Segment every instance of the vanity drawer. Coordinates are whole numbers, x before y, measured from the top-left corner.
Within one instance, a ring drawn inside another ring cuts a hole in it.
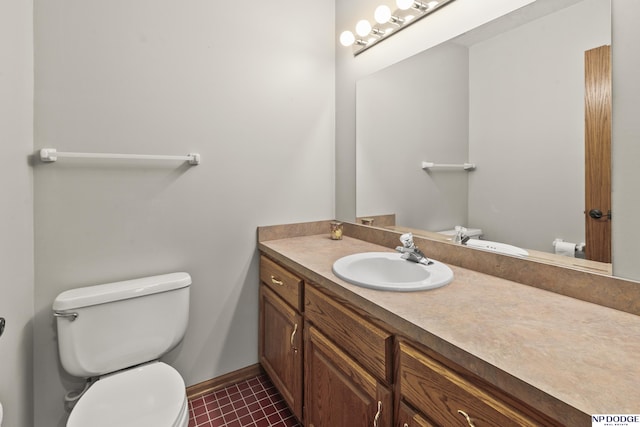
[[[481,384],[466,378],[404,342],[400,342],[399,387],[401,398],[408,403],[429,417],[436,424],[447,426],[462,426],[473,425],[477,427],[499,426],[504,427],[540,426],[544,424],[534,420],[528,416],[493,396],[483,389]]]
[[[345,307],[311,285],[307,284],[305,288],[305,316],[310,321],[329,338],[348,353],[371,373],[379,379],[388,383],[392,382],[392,371],[391,367],[393,338],[391,334],[379,328],[355,312]]]
[[[261,256],[260,263],[260,280],[272,289],[278,295],[282,298],[294,308],[301,312],[301,300],[303,280],[299,277],[280,266],[265,256]]]

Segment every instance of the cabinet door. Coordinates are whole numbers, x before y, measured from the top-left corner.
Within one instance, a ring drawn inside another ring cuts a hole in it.
[[[356,426],[387,427],[391,426],[392,414],[391,392],[316,329],[308,325],[305,329],[305,425],[309,427],[352,427]]]
[[[412,409],[402,402],[401,401],[397,417],[395,427],[436,427],[429,422],[421,415]]]
[[[260,285],[260,324],[259,347],[260,361],[263,367],[297,418],[302,420],[302,397],[303,385],[302,380],[303,368],[302,359],[303,355],[301,347],[302,317],[264,285]]]

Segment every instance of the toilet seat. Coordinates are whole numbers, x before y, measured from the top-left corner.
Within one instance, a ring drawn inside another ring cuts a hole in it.
[[[179,373],[173,367],[161,362],[153,362],[102,377],[89,388],[73,408],[67,423],[67,427],[111,427],[115,426],[124,427],[142,426],[163,427],[186,427],[188,423],[187,399],[184,382]]]

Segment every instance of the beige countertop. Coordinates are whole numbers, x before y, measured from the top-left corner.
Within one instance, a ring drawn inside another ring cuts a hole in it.
[[[590,414],[640,414],[640,317],[620,311],[452,265],[455,280],[447,286],[433,290],[405,293],[372,290],[352,285],[336,277],[331,270],[333,262],[344,255],[372,251],[392,251],[385,247],[348,237],[338,241],[330,240],[327,234],[260,241],[259,249],[278,261],[368,312],[402,333],[429,347],[493,384],[568,425],[591,425]]]

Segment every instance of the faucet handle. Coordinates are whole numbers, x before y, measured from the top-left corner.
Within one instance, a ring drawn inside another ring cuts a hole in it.
[[[411,249],[415,247],[415,245],[413,241],[413,237],[411,232],[400,235],[400,240],[402,244],[403,244],[404,248]]]
[[[465,227],[457,225],[454,228],[457,233],[461,233],[466,234],[468,230]]]

